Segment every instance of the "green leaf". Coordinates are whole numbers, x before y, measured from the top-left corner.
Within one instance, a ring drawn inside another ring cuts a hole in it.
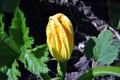
[[[56,77],[49,80],[64,80],[60,78],[62,77]]]
[[[118,3],[113,0],[108,0],[108,7],[110,20],[113,25],[117,28],[119,19],[120,19],[120,3]],[[114,5],[113,6],[113,4],[114,4]]]
[[[39,53],[38,54],[42,55],[40,54],[44,54],[44,56],[38,57],[40,58],[36,57],[35,57],[34,53],[32,53],[31,49],[30,51],[28,50],[23,53],[22,54],[20,58],[21,60],[24,64],[26,68],[30,71],[35,74],[40,75],[40,73],[47,73],[48,71],[47,65],[45,63],[48,59],[47,60],[48,55],[46,57],[46,53],[47,55],[48,53],[49,52],[45,53],[47,52],[41,53],[40,53],[41,52],[41,49],[38,48],[38,49],[34,50],[36,51]],[[37,50],[39,49],[40,50],[40,52],[39,52]],[[44,49],[43,50],[45,49],[42,47],[40,47]],[[35,52],[35,53],[36,53],[36,52]]]
[[[48,56],[49,54],[47,44],[42,44],[44,45],[37,46],[34,48],[33,48],[31,53],[33,53],[36,59],[38,59],[40,63],[42,68],[45,68],[41,70],[43,70],[42,74],[43,73],[48,72],[48,69],[45,63],[46,62],[49,60]]]
[[[19,52],[20,52],[18,47],[15,43],[12,38],[11,38],[5,33],[4,28],[4,24],[2,20],[3,15],[0,14],[0,67],[5,66],[9,66],[10,67],[12,63],[15,59],[19,57]]]
[[[7,80],[7,76],[6,73],[8,69],[8,67],[6,66],[4,66],[0,68],[0,79],[3,80]]]
[[[20,0],[1,0],[0,3],[0,12],[5,12],[3,11],[7,12],[11,12],[10,13],[15,11],[15,9],[19,6]]]
[[[85,50],[84,51],[85,55],[89,58],[92,58],[97,61],[100,62],[107,64],[112,63],[115,58],[117,57],[118,53],[118,48],[113,45],[112,46],[113,34],[108,30],[104,30],[106,31],[102,31],[99,35],[98,38],[94,37],[93,37],[89,40],[88,41],[85,46]]]
[[[43,80],[51,80],[51,78],[48,74],[44,73],[41,73],[40,76],[41,76]]]
[[[5,73],[7,72],[8,68],[7,66],[3,66],[0,68],[0,72]]]
[[[120,18],[118,24],[117,29],[119,29],[120,31]]]
[[[93,57],[93,49],[95,45],[95,41],[93,39],[89,39],[85,45],[85,47],[84,54],[85,54],[88,59],[89,57],[89,59]]]
[[[91,80],[96,77],[106,75],[113,75],[119,77],[120,77],[120,67],[109,66],[106,66],[102,67],[97,67],[92,69],[85,73],[76,80]]]
[[[102,31],[99,35],[98,38],[94,37],[91,38],[95,41],[96,44],[94,48],[93,49],[93,59],[94,59],[99,62],[102,62],[106,64],[112,63],[115,58],[116,58],[118,54],[118,50],[115,46],[111,45],[112,40],[113,36],[111,32],[108,30],[104,30],[106,31]]]
[[[24,15],[21,10],[17,8],[15,12],[14,18],[13,18],[11,27],[10,28],[10,34],[13,39],[19,47],[19,48],[24,47],[24,49],[31,48],[32,43],[33,45],[34,39],[31,37],[29,37],[29,29],[30,28],[26,27],[26,20],[24,16]]]
[[[7,73],[8,79],[9,80],[18,80],[18,76],[20,76],[20,73],[18,69],[17,70],[18,64],[16,61],[12,64],[12,68],[8,69]]]
[[[48,60],[48,53],[49,55],[48,50],[47,44],[42,44],[44,45],[36,46],[36,47],[32,49],[32,53],[36,56],[35,57],[39,59],[43,57],[46,57],[46,60]]]
[[[120,40],[113,40],[112,45],[113,45],[119,49],[120,49]]]
[[[117,49],[118,47],[118,56],[117,56],[120,60],[120,40],[113,40],[112,45],[114,45]],[[119,61],[115,63],[117,64],[115,65],[120,66],[120,62]]]

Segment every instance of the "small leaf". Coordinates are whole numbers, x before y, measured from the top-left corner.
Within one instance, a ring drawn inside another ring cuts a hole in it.
[[[118,50],[115,46],[111,45],[112,40],[113,36],[111,32],[107,30],[106,31],[102,31],[98,37],[99,38],[92,37],[92,38],[95,42],[96,44],[94,48],[93,49],[93,58],[97,61],[102,62],[107,64],[112,63],[115,58],[116,58],[118,54]]]
[[[22,62],[23,62],[26,68],[33,73],[38,75],[40,75],[40,73],[47,73],[48,71],[47,65],[44,63],[45,60],[44,60],[44,57],[38,59],[34,56],[34,54],[30,52],[26,52],[22,54],[20,58]],[[41,53],[41,54],[44,54],[44,53]],[[39,53],[40,54],[40,53]]]
[[[106,64],[112,63],[115,58],[117,57],[118,53],[118,48],[113,45],[112,44],[113,34],[108,30],[104,31],[103,31],[99,34],[98,38],[94,37],[93,37],[89,40],[88,41],[85,46],[85,50],[84,51],[85,55],[89,58],[93,58],[95,60],[99,62],[102,62]]]
[[[16,43],[17,45],[18,43],[19,48],[23,47],[24,45],[24,49],[25,48],[28,49],[26,48],[31,48],[31,44],[32,45],[34,41],[32,37],[29,37],[29,29],[30,28],[26,27],[26,20],[24,16],[24,15],[21,10],[17,8],[15,12],[14,18],[13,18],[11,27],[10,28],[10,34],[13,39]]]
[[[14,39],[12,39],[5,33],[4,28],[4,24],[2,20],[3,15],[0,14],[0,67],[5,66],[9,66],[10,67],[12,63],[15,59],[19,57],[19,52],[20,52],[18,47],[14,41],[12,40]]]
[[[6,66],[4,66],[0,68],[0,79],[3,80],[7,80],[7,76],[6,73],[8,69],[8,67]]]
[[[8,68],[7,66],[3,66],[0,68],[0,72],[5,73],[7,72]]]
[[[12,68],[8,69],[7,73],[8,79],[9,80],[18,80],[18,76],[20,76],[20,73],[18,69],[17,70],[18,64],[16,61],[12,64]]]

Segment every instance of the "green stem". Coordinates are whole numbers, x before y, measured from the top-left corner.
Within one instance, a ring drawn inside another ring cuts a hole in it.
[[[51,77],[46,73],[40,73],[40,76],[42,80],[51,80]]]
[[[98,67],[94,68],[91,70],[90,70],[78,78],[77,80],[91,80],[96,77],[106,75],[114,75],[118,77],[120,77],[120,67],[108,66],[104,66],[102,67]]]
[[[63,80],[65,79],[66,67],[67,66],[66,62],[58,62],[57,64],[57,68],[58,76],[62,78],[60,79]]]

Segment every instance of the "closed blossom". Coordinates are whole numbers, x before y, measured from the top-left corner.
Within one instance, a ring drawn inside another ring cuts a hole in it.
[[[59,13],[55,15],[49,17],[49,22],[48,22],[46,30],[47,42],[49,49],[50,52],[53,57],[58,61],[65,61],[69,59],[70,59],[73,49],[74,45],[73,27],[71,22],[68,17],[61,13]]]

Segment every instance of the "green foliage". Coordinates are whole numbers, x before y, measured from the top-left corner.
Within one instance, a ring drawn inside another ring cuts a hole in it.
[[[32,53],[34,54],[36,58],[40,59],[41,58],[46,58],[47,61],[49,59],[45,57],[49,56],[48,55],[48,49],[47,44],[42,44],[44,45],[36,46],[36,47],[32,49]]]
[[[6,73],[8,69],[8,67],[7,66],[3,66],[0,68],[0,72]]]
[[[1,0],[0,3],[0,13],[5,11],[6,12],[10,12],[10,13],[15,11],[16,7],[19,6],[20,0]]]
[[[118,26],[118,24],[120,17],[120,3],[118,3],[113,0],[108,0],[108,4],[109,14],[110,20],[111,22],[116,28],[120,29],[120,28],[116,26]]]
[[[6,66],[6,65],[10,67],[10,66],[14,60],[16,58],[20,55],[19,52],[20,52],[18,47],[15,43],[14,40],[7,35],[4,30],[4,24],[2,20],[3,15],[0,15],[0,67],[5,66]]]
[[[20,76],[20,73],[17,68],[18,66],[17,62],[15,60],[13,64],[12,63],[12,68],[8,69],[7,73],[8,77],[8,80],[18,80],[18,76]]]
[[[0,69],[0,79],[2,80],[6,80],[7,79],[7,75],[5,73],[7,72],[8,68],[7,66],[2,66]]]
[[[1,13],[0,16],[0,79],[4,80],[8,79],[9,80],[18,80],[18,76],[21,76],[21,74],[17,67],[20,67],[18,62],[16,62],[16,59],[19,59],[24,65],[24,67],[32,73],[36,74],[44,80],[48,79],[53,80],[60,80],[60,79],[65,77],[66,67],[66,63],[60,63],[57,68],[58,70],[58,77],[51,79],[51,77],[47,74],[49,70],[46,63],[49,59],[48,54],[49,56],[48,48],[46,44],[41,45],[37,45],[33,49],[32,44],[34,44],[34,40],[32,36],[31,38],[29,35],[29,27],[26,26],[26,19],[22,11],[18,8],[16,8],[19,4],[20,0],[11,0],[13,1],[2,0],[0,3],[0,12],[14,12],[15,10],[14,17],[12,20],[11,26],[10,26],[8,31],[9,33],[7,34],[4,29],[3,15]],[[120,41],[113,41],[113,34],[108,30],[101,32],[98,37],[93,37],[86,43],[85,48],[85,52],[84,50],[85,55],[89,58],[93,58],[95,61],[100,62],[107,64],[108,64],[112,63],[115,58],[116,58],[118,54],[118,50],[120,47]],[[81,80],[90,80],[95,77],[103,75],[115,75],[119,77],[120,77],[120,68],[116,67],[112,67],[108,66],[110,67],[104,67],[94,68],[83,75],[78,79]],[[115,26],[117,25],[119,29],[120,27],[120,9],[120,5],[112,6],[112,2],[110,0],[109,5],[109,12],[111,20]],[[119,24],[118,22],[119,19]],[[117,13],[116,11],[117,9]]]
[[[43,80],[52,80],[50,76],[49,75],[45,73],[42,73],[40,74]]]
[[[46,66],[45,62],[48,61],[48,51],[41,52],[43,51],[41,50],[46,50],[44,49],[48,47],[46,46],[42,47],[44,46],[42,44],[40,47],[39,45],[39,49],[38,47],[35,51],[37,51],[37,53],[35,52],[38,56],[40,54],[41,55],[42,53],[42,56],[38,57],[40,56],[36,57],[35,56],[33,52],[32,54],[32,52],[28,50],[28,51],[23,52],[20,58],[23,63],[24,63],[26,68],[30,71],[36,74],[40,75],[40,73],[47,73],[48,71],[47,64]]]
[[[30,28],[26,27],[26,20],[24,16],[24,15],[21,10],[17,8],[15,12],[14,17],[12,20],[12,23],[10,29],[9,27],[9,32],[11,32],[7,34],[9,34],[8,36],[4,30],[4,22],[2,20],[3,16],[4,15],[0,14],[0,64],[0,75],[4,77],[1,78],[3,79],[7,78],[6,76],[7,74],[8,78],[8,80],[18,80],[18,76],[20,76],[20,73],[17,67],[20,67],[16,61],[16,59],[17,59],[21,60],[24,64],[25,68],[31,72],[40,76],[40,74],[44,73],[48,73],[49,70],[46,64],[44,63],[47,62],[49,60],[48,55],[48,49],[46,44],[38,46],[37,46],[34,48],[32,48],[32,44],[34,43],[34,39],[31,37],[29,37],[29,29]],[[4,75],[5,72],[6,75]]]
[[[86,47],[88,51],[85,51],[86,53],[85,52],[86,56],[90,57],[88,56],[90,56],[98,62],[102,62],[107,64],[112,63],[115,58],[116,58],[118,54],[118,50],[115,46],[111,45],[111,44],[113,37],[112,33],[108,30],[104,31],[103,31],[99,34],[98,38],[94,37],[91,38],[92,40],[86,44],[91,44],[92,41],[92,44],[94,40],[95,44],[95,45],[96,46],[92,45],[93,48],[89,48],[92,46],[90,45],[86,46]],[[89,50],[91,53],[88,53]],[[92,49],[93,52],[91,52]]]
[[[118,24],[117,29],[120,29],[120,18]]]
[[[93,49],[95,45],[95,44],[94,40],[91,38],[90,38],[85,45],[85,47],[84,54],[88,57],[86,58],[90,58],[89,59],[93,57]]]
[[[119,49],[120,49],[120,40],[115,40],[112,42],[112,46],[113,45]]]
[[[106,75],[114,75],[118,77],[120,77],[120,68],[119,67],[109,66],[104,66],[102,67],[97,67],[93,69],[90,70],[78,78],[77,80],[91,80],[96,77]]]
[[[43,64],[49,60],[48,56],[49,54],[47,44],[42,44],[44,45],[36,46],[36,47],[32,49],[32,52],[36,58],[37,58],[42,70],[42,71],[39,72],[43,73],[47,73],[48,71],[47,65],[45,64]]]
[[[13,18],[11,27],[10,28],[10,32],[11,36],[16,43],[19,47],[19,48],[24,47],[25,49],[30,48],[31,48],[31,44],[32,45],[34,41],[33,38],[28,36],[29,32],[29,28],[27,27],[26,26],[26,21],[25,23],[26,20],[23,13],[22,12],[22,11],[17,8],[15,12],[14,18]]]
[[[113,44],[117,49],[118,47],[118,58],[120,58],[120,40],[115,40],[112,42],[112,46]],[[120,65],[120,62],[116,63],[119,65]]]

